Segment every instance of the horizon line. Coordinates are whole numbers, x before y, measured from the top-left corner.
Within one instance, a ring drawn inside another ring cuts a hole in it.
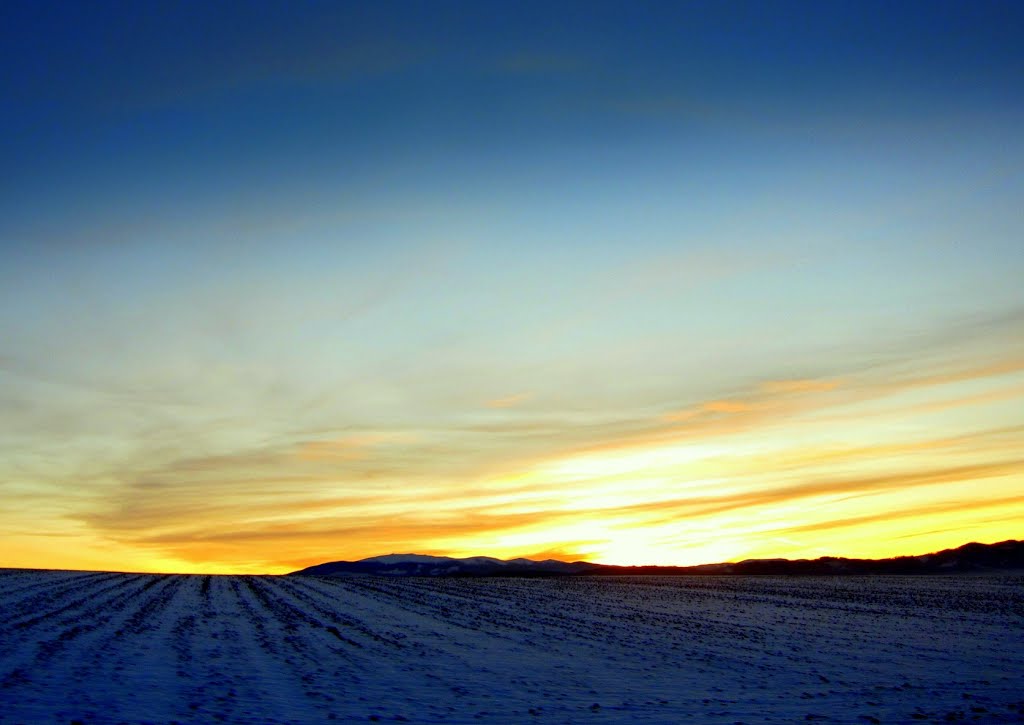
[[[818,561],[824,559],[837,559],[853,561],[870,561],[874,562],[926,556],[959,549],[972,545],[993,546],[1008,543],[1020,543],[1023,539],[1012,538],[993,542],[969,541],[959,545],[943,549],[915,554],[903,554],[879,558],[864,558],[827,554],[813,559],[805,558],[790,559],[785,557],[762,557],[733,561],[711,562],[688,565],[664,564],[608,564],[580,559],[569,561],[555,558],[535,559],[525,556],[503,559],[482,554],[463,557],[440,555],[409,553],[395,553],[376,555],[353,560],[345,559],[336,559],[314,563],[293,571],[279,574],[246,572],[224,573],[177,571],[136,571],[116,569],[89,569],[38,567],[14,567],[0,566],[0,570],[15,571],[59,571],[89,573],[134,574],[162,576],[264,576],[272,577],[287,576],[310,567],[340,562],[354,563],[376,559],[388,556],[419,556],[450,559],[458,561],[475,558],[486,558],[507,562],[524,559],[536,563],[551,561],[567,564],[585,563],[595,566],[625,568],[698,569],[702,567],[736,564],[754,561],[794,562],[803,561]]]

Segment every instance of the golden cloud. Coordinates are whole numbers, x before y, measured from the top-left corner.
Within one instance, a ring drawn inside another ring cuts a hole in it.
[[[486,405],[491,408],[507,408],[519,405],[527,401],[532,397],[532,393],[526,392],[489,400]]]

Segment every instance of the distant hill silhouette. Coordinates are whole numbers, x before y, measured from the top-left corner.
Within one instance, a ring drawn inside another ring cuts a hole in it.
[[[313,566],[291,573],[295,575],[345,576],[350,575],[406,576],[528,576],[681,575],[914,575],[1024,571],[1024,541],[1010,540],[993,544],[969,543],[957,548],[919,556],[905,556],[883,559],[856,559],[837,557],[823,557],[811,560],[759,559],[693,566],[617,566],[585,562],[537,561],[521,558],[506,561],[489,557],[452,558],[409,554],[394,554],[355,561],[336,561]]]
[[[596,566],[586,562],[565,562],[554,560],[535,561],[523,558],[508,560],[502,560],[490,557],[453,558],[410,554],[391,554],[385,556],[373,557],[357,561],[337,561],[317,565],[292,573],[296,575],[333,575],[434,576],[513,576],[521,577],[576,574]]]
[[[736,575],[862,575],[895,574],[903,575],[1010,571],[1024,570],[1024,542],[1015,539],[993,544],[969,543],[957,548],[919,556],[904,556],[882,559],[856,559],[837,557],[823,557],[816,559],[755,559],[732,563],[724,563],[685,567],[659,566],[626,566],[598,565],[581,573],[592,575],[640,574],[651,575],[713,574]]]

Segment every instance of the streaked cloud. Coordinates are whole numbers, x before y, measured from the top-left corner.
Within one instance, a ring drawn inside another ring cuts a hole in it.
[[[416,436],[409,432],[368,432],[344,436],[330,440],[320,440],[308,441],[300,443],[295,454],[300,458],[306,460],[319,460],[328,459],[351,460],[364,458],[372,454],[373,449],[386,445],[416,442]]]
[[[525,392],[498,398],[492,399],[487,402],[487,406],[491,408],[508,408],[518,406],[527,401],[532,397],[531,393]]]
[[[774,380],[762,382],[761,387],[767,394],[795,394],[828,392],[835,389],[841,385],[841,381],[835,380],[795,379],[793,380]]]

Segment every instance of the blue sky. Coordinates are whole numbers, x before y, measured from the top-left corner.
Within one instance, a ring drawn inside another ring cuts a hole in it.
[[[558,554],[664,562],[750,554],[801,554],[879,539],[878,552],[960,543],[1020,528],[1021,507],[1004,501],[1022,482],[1011,452],[1019,442],[1024,254],[1021,232],[1024,95],[1024,12],[1016,3],[112,3],[11,3],[0,11],[0,320],[0,481],[13,564],[204,570],[271,569],[402,548],[441,553]],[[827,522],[869,517],[824,500],[813,521],[713,520],[727,543],[702,549],[701,529],[612,515],[606,506],[567,521],[564,500],[603,500],[610,488],[636,492],[621,509],[674,501],[723,456],[747,461],[727,470],[752,505],[794,488],[775,480],[784,464],[756,452],[804,446],[805,480],[848,477],[853,491],[877,458],[835,458],[834,451],[908,445],[889,466],[895,479],[931,465],[922,441],[979,440],[992,447],[982,461],[949,455],[963,491],[910,486],[898,504],[907,512],[968,501],[959,520],[928,523],[908,515],[884,530],[829,531]],[[509,501],[473,497],[503,492],[525,480],[518,519],[494,519]],[[236,529],[250,533],[230,547],[200,533]],[[586,460],[587,486],[563,473]],[[1001,471],[982,488],[966,471]],[[826,417],[811,436],[795,419]],[[690,448],[710,435],[717,443],[699,455]],[[815,540],[785,535],[813,525]],[[931,538],[904,541],[935,524]]]

